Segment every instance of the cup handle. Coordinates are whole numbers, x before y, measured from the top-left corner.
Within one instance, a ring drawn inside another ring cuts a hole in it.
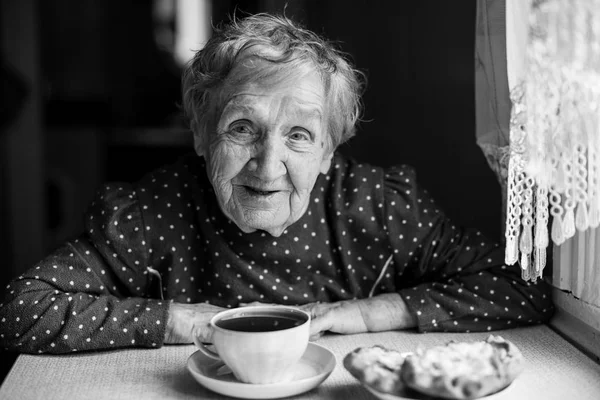
[[[199,341],[196,335],[193,336],[193,341],[198,350],[208,357],[217,361],[222,361],[218,354],[214,351],[208,348],[207,345]]]

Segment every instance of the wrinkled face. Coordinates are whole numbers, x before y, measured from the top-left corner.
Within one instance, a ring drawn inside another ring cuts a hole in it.
[[[311,192],[319,173],[326,173],[330,165],[332,154],[327,143],[325,97],[322,83],[317,73],[309,73],[300,79],[271,83],[256,83],[244,84],[228,92],[222,112],[216,121],[216,133],[209,132],[205,149],[196,146],[198,152],[202,152],[207,161],[208,174],[222,210],[244,233],[262,229],[277,237],[290,225],[299,219],[307,209]]]

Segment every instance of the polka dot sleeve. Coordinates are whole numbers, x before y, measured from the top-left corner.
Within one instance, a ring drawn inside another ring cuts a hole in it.
[[[481,331],[510,328],[519,325],[537,323],[548,320],[553,311],[548,285],[543,282],[528,284],[521,279],[519,265],[507,266],[503,263],[504,256],[503,249],[483,236],[480,232],[461,228],[453,224],[436,205],[426,191],[420,189],[416,183],[416,176],[413,170],[407,167],[388,169],[385,180],[385,214],[386,226],[393,251],[398,291],[411,311],[417,318],[419,331]]]
[[[168,309],[168,303],[148,297],[154,297],[152,276],[146,272],[146,255],[143,244],[144,240],[140,213],[137,204],[135,192],[128,188],[117,186],[106,186],[98,195],[86,217],[86,227],[84,235],[78,239],[67,243],[26,273],[14,280],[7,288],[5,298],[0,306],[0,347],[28,353],[63,353],[75,351],[109,349],[128,347],[157,347],[162,345]]]

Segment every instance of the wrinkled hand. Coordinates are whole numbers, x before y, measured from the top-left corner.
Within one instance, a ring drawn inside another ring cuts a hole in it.
[[[189,304],[171,302],[170,304],[168,320],[165,333],[165,344],[185,344],[193,342],[194,330],[200,342],[211,342],[212,330],[210,326],[210,319],[217,313],[226,309],[205,303]]]
[[[344,334],[396,330],[416,327],[418,322],[415,316],[411,314],[406,304],[400,295],[396,293],[388,293],[364,299],[343,301],[332,303],[312,303],[299,307],[311,313],[313,319],[311,323],[311,340],[315,340],[327,331]]]
[[[360,300],[349,300],[330,303],[311,303],[298,307],[311,315],[311,340],[316,340],[322,336],[326,331],[342,334],[350,334],[367,332],[368,329],[361,312],[359,304]]]

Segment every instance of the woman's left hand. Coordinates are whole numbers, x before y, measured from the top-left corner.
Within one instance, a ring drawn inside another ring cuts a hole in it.
[[[342,334],[350,334],[366,332],[369,331],[362,315],[359,302],[362,300],[349,300],[330,303],[311,303],[298,307],[311,315],[311,340],[315,340],[322,336],[326,331]]]
[[[343,301],[330,303],[311,303],[298,307],[310,313],[312,318],[311,327],[311,339],[315,340],[327,331],[343,334],[384,331],[412,328],[417,326],[417,319],[408,309],[402,297],[396,293],[387,293],[364,299]]]

